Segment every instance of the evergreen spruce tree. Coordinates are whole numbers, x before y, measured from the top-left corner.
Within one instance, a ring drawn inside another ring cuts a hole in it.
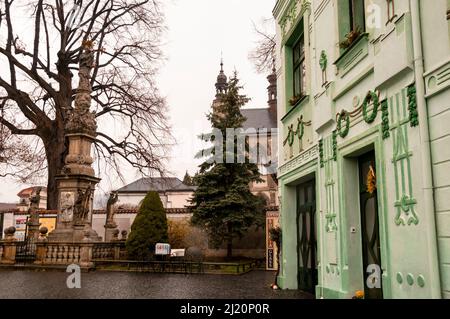
[[[199,226],[207,231],[214,245],[218,247],[223,243],[227,243],[227,257],[232,257],[232,242],[234,238],[242,236],[252,225],[262,225],[264,204],[260,198],[252,194],[249,187],[252,182],[261,181],[260,175],[256,164],[250,163],[248,154],[249,146],[246,140],[245,145],[245,152],[238,154],[237,145],[238,136],[234,136],[234,145],[232,154],[227,153],[226,140],[226,134],[227,128],[240,129],[246,119],[239,110],[250,100],[245,96],[238,94],[242,88],[236,75],[230,80],[227,92],[221,94],[220,99],[221,103],[215,106],[214,110],[207,116],[213,127],[222,133],[223,139],[219,139],[211,133],[202,136],[202,139],[216,146],[223,145],[222,151],[218,154],[215,147],[199,152],[198,157],[205,157],[209,155],[205,162],[200,165],[200,169],[194,178],[194,184],[198,187],[191,200],[192,224]],[[245,161],[238,161],[238,156],[245,156]],[[232,163],[227,162],[227,158],[235,159]]]
[[[192,178],[186,170],[186,173],[183,179],[183,184],[187,185],[188,186],[193,186],[193,182]]]
[[[142,202],[137,215],[132,225],[130,234],[126,242],[126,248],[129,258],[136,260],[148,260],[153,254],[156,243],[168,243],[168,227],[166,213],[160,198],[157,192],[151,191],[146,196]]]

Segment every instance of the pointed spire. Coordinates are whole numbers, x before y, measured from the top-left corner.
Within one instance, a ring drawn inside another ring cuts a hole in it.
[[[216,89],[216,95],[222,94],[225,93],[228,85],[228,81],[227,77],[224,72],[223,67],[223,57],[221,57],[221,62],[220,64],[221,68],[218,77],[217,76],[217,81],[215,85]]]
[[[273,58],[272,62],[273,66],[272,68],[272,72],[267,78],[269,85],[267,88],[268,92],[268,100],[269,110],[272,117],[276,120],[277,118],[277,78],[276,65],[275,58]]]

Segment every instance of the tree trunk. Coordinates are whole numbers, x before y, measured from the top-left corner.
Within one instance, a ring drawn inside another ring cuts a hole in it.
[[[62,126],[56,126],[54,130],[50,136],[44,142],[47,160],[48,170],[47,193],[47,210],[54,210],[58,209],[58,192],[57,187],[56,176],[60,174],[64,166],[64,162],[66,149],[65,140],[64,130]]]
[[[227,248],[227,258],[232,258],[232,239],[233,241],[232,232],[232,227],[231,223],[228,223],[228,231]]]

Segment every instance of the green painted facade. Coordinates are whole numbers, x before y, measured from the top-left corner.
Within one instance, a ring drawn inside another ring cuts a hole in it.
[[[350,46],[343,48],[340,44],[347,39],[351,23],[362,23],[357,16],[349,18],[349,0],[278,0],[273,12],[277,25],[278,107],[279,128],[279,172],[281,224],[283,230],[280,285],[284,289],[299,289],[300,226],[298,216],[299,207],[298,187],[311,180],[315,180],[315,230],[317,241],[317,279],[315,293],[317,298],[351,298],[358,290],[365,291],[364,249],[360,197],[361,193],[359,159],[369,151],[375,154],[378,225],[381,278],[383,298],[450,298],[450,124],[450,21],[446,18],[450,5],[449,0],[433,0],[433,6],[425,5],[425,1],[409,0],[395,1],[395,12],[388,11],[386,0],[355,1],[354,12],[361,6],[366,28],[353,38]],[[305,96],[293,100],[293,47],[303,34],[305,44]]]

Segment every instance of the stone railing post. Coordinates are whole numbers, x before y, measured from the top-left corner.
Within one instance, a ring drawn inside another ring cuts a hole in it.
[[[3,241],[3,255],[0,261],[1,264],[15,264],[16,250],[16,243],[17,239],[14,236],[16,229],[15,227],[9,227],[4,230],[5,238]]]
[[[39,231],[40,232],[39,237],[36,244],[36,259],[34,263],[37,264],[44,264],[47,254],[47,246],[48,240],[46,236],[48,230],[46,227],[42,227]]]
[[[80,246],[80,267],[82,268],[86,268],[88,269],[93,267],[94,266],[93,259],[93,248],[94,244],[92,239],[91,238],[91,231],[89,230],[84,233],[84,237]]]
[[[120,258],[120,249],[121,249],[120,245],[116,243],[114,247],[114,260],[119,260]]]
[[[94,244],[92,243],[83,242],[80,246],[80,267],[83,268],[91,268],[95,265],[92,261],[92,253]]]

